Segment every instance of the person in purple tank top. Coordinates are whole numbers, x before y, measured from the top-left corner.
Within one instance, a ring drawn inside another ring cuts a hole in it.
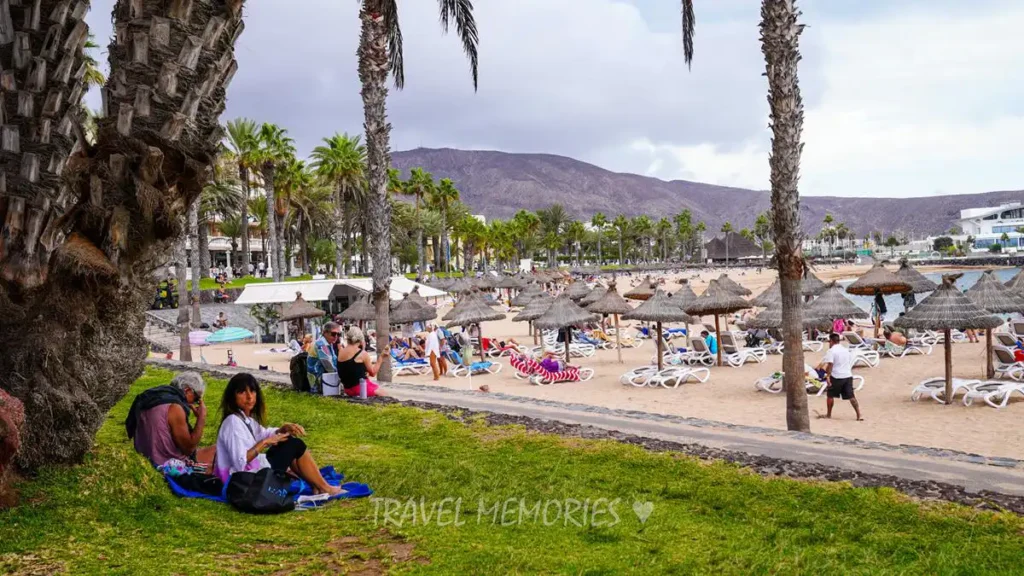
[[[157,467],[172,459],[176,459],[188,463],[210,466],[215,458],[215,446],[198,449],[205,427],[207,411],[203,397],[206,387],[200,375],[194,372],[184,372],[175,376],[170,385],[151,388],[139,394],[134,400],[125,423],[128,437],[133,440],[136,451],[145,456]],[[194,425],[188,421],[192,411],[196,416]]]

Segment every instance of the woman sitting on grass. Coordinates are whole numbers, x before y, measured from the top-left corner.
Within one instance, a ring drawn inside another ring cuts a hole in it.
[[[222,421],[218,435],[215,465],[215,474],[226,484],[231,474],[241,471],[254,472],[268,467],[278,471],[291,472],[308,483],[316,493],[339,494],[342,490],[325,482],[305,444],[299,437],[305,435],[304,427],[296,424],[286,423],[277,428],[266,428],[266,406],[259,383],[250,373],[240,373],[231,378],[224,392],[221,403]]]

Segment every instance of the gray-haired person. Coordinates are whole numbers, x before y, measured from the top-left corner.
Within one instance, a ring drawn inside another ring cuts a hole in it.
[[[175,376],[168,385],[151,388],[139,394],[134,400],[125,423],[128,438],[133,439],[135,449],[150,460],[157,467],[172,459],[208,466],[212,463],[215,455],[215,446],[198,449],[206,423],[207,409],[203,398],[207,388],[201,376],[194,372],[183,372]],[[190,424],[190,415],[195,412],[195,422]]]

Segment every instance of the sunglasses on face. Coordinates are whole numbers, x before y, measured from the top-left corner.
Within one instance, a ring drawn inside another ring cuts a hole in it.
[[[339,337],[340,336],[340,332],[328,332],[328,334],[335,337]]]

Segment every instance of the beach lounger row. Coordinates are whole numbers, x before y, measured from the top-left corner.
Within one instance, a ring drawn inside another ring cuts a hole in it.
[[[954,399],[960,392],[964,395],[962,401],[965,406],[969,406],[979,400],[992,407],[999,409],[1006,406],[1014,393],[1024,396],[1024,382],[1000,380],[983,380],[954,378],[952,382],[953,390],[952,394]],[[945,377],[934,377],[921,381],[912,391],[911,400],[915,401],[928,396],[939,403],[945,403]]]
[[[659,370],[654,366],[645,366],[628,371],[620,377],[620,382],[625,385],[630,385],[638,387],[654,387],[675,388],[684,383],[691,380],[701,383],[706,382],[710,377],[710,369],[702,367],[676,366]]]

